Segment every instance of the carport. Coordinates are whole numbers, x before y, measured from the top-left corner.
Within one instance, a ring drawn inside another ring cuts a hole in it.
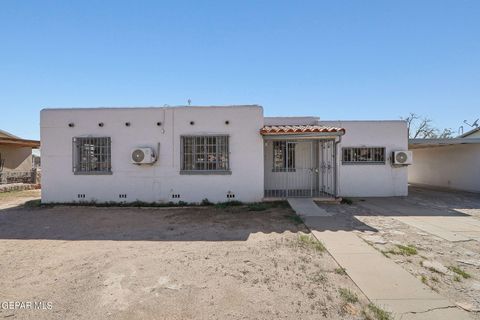
[[[449,139],[409,139],[409,148],[413,153],[413,164],[408,169],[408,179],[409,183],[475,192],[480,192],[480,167],[478,164],[480,161],[480,138],[453,138]]]

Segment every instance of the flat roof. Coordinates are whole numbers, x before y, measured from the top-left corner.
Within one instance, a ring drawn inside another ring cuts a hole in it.
[[[454,145],[465,144],[480,144],[480,138],[442,138],[438,139],[409,139],[409,149],[416,149],[425,148],[438,147]]]
[[[40,111],[61,110],[128,110],[151,109],[157,109],[190,108],[262,108],[262,106],[256,104],[246,105],[248,104],[242,105],[207,105],[203,106],[197,105],[179,105],[173,106],[166,104],[162,106],[127,106],[123,107],[119,106],[115,107],[116,106],[110,106],[88,107],[45,107]]]

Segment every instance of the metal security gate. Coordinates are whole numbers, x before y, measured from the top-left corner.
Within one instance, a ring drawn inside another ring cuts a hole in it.
[[[265,197],[270,198],[305,197],[330,197],[335,195],[335,149],[334,140],[267,140],[265,144]]]
[[[319,141],[319,165],[320,169],[319,174],[319,184],[320,188],[319,193],[320,196],[335,196],[336,190],[336,159],[335,140],[326,140],[324,141]]]

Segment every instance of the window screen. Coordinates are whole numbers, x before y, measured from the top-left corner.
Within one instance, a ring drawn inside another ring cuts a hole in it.
[[[73,170],[74,174],[111,174],[111,137],[75,137],[73,140]]]

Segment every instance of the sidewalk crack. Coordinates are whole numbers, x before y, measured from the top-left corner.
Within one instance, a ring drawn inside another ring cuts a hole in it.
[[[450,308],[461,309],[454,305],[449,305],[451,306],[439,307],[428,309],[424,311],[412,311],[401,313],[402,315],[411,314],[421,314],[426,313],[437,310],[450,309]],[[463,310],[462,308],[461,310]]]

